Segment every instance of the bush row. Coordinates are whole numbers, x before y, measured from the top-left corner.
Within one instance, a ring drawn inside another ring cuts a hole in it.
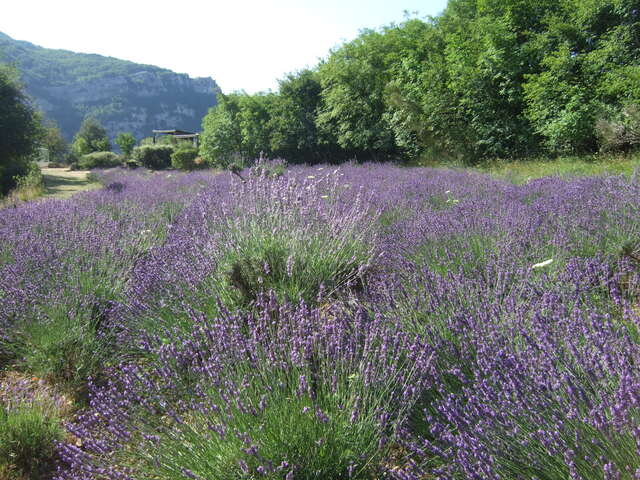
[[[206,168],[206,163],[199,157],[197,148],[190,146],[185,146],[177,148],[171,145],[143,145],[134,148],[131,160],[127,161],[124,157],[108,151],[99,152],[95,152],[81,156],[80,159],[72,164],[72,169],[79,169],[88,170],[98,168],[109,168],[123,165],[134,166],[140,165],[153,170],[158,170],[172,167],[181,170],[192,170],[202,168]]]

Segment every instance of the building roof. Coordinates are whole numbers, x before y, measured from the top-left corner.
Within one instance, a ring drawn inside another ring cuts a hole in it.
[[[170,130],[153,130],[152,132],[155,134],[165,134],[177,136],[180,135],[195,135],[195,132],[184,131],[182,130],[172,129]]]

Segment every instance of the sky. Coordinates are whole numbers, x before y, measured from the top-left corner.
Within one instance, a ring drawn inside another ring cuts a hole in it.
[[[362,28],[375,28],[403,21],[405,11],[416,13],[418,17],[440,14],[444,9],[448,0],[237,0],[233,1],[197,0],[176,1],[158,0],[56,0],[21,0],[3,2],[0,31],[18,40],[25,40],[44,47],[99,54],[166,68],[195,77],[212,77],[225,93],[243,90],[249,93],[268,90],[277,91],[278,81],[288,73],[314,66],[334,48],[356,37]]]

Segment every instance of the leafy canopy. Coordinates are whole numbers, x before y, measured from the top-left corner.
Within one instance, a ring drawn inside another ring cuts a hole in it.
[[[126,133],[119,133],[116,138],[115,142],[119,147],[123,153],[126,157],[130,157],[132,153],[134,147],[136,143],[136,139],[132,133],[128,132]]]
[[[38,146],[43,132],[39,115],[26,97],[17,72],[14,68],[4,64],[0,64],[0,196],[15,186],[15,177],[26,174],[29,168],[30,157]]]
[[[75,136],[72,146],[73,152],[80,156],[99,151],[111,151],[111,145],[105,128],[101,125],[99,121],[93,117],[87,117],[82,123],[79,130]]]

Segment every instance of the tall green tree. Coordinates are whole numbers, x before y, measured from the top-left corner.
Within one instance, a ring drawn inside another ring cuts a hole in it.
[[[272,156],[271,145],[271,136],[270,123],[272,110],[276,95],[271,93],[260,93],[255,95],[251,95],[243,94],[238,96],[239,106],[238,119],[242,140],[244,157],[251,160],[257,158],[261,152],[268,156]]]
[[[294,74],[290,74],[279,82],[278,96],[274,96],[270,111],[270,119],[267,127],[269,131],[271,150],[275,156],[286,158],[289,163],[312,163],[321,160],[327,152],[325,148],[319,144],[319,140],[316,119],[321,100],[321,87],[317,71],[306,69]]]
[[[203,120],[199,155],[210,165],[225,168],[231,164],[236,158],[243,158],[248,154],[245,150],[239,120],[240,107],[238,94],[232,94],[228,95],[218,94],[216,106],[211,108]]]
[[[542,59],[540,71],[528,76],[523,86],[527,102],[527,113],[535,129],[542,135],[547,152],[556,153],[592,151],[599,147],[597,136],[597,124],[600,119],[621,116],[628,107],[635,107],[640,100],[640,3],[636,0],[561,0],[555,9],[548,11],[545,20],[545,29],[540,31],[535,38],[535,48]]]
[[[316,68],[286,77],[275,95],[234,94],[209,117],[209,137],[219,155],[234,152],[247,159],[260,151],[298,161],[314,161],[321,158],[407,159],[414,160],[453,158],[472,164],[490,158],[511,158],[537,154],[589,153],[618,130],[628,132],[608,146],[630,147],[631,132],[640,131],[636,114],[640,99],[640,1],[634,0],[450,0],[443,15],[423,20],[414,18],[376,30],[365,30],[355,39],[333,50]],[[607,130],[604,136],[597,125]]]
[[[75,154],[79,156],[100,151],[111,151],[111,145],[106,130],[96,118],[90,116],[85,118],[74,138],[72,149]]]
[[[461,155],[464,149],[467,126],[454,94],[450,89],[450,73],[447,67],[445,52],[445,38],[435,19],[429,19],[426,23],[423,31],[416,34],[416,48],[406,53],[402,61],[393,67],[393,75],[385,91],[388,104],[387,120],[393,131],[395,142],[402,151],[405,157],[413,161],[423,161],[429,158],[440,160]]]
[[[137,141],[135,137],[132,133],[128,132],[126,133],[119,133],[116,137],[115,142],[126,157],[130,157]]]
[[[381,158],[398,155],[399,151],[393,130],[389,122],[386,90],[393,77],[394,67],[400,64],[408,53],[416,48],[417,32],[425,27],[424,22],[417,20],[407,22],[401,26],[392,25],[384,28],[380,31],[365,30],[354,41],[346,43],[331,53],[328,59],[319,65],[319,76],[322,89],[322,104],[316,121],[326,143],[336,142],[342,149],[360,153],[369,158]]]
[[[42,144],[48,151],[49,161],[61,163],[66,161],[69,151],[69,146],[67,142],[64,138],[57,124],[51,120],[46,120],[44,123],[44,132],[42,140]]]
[[[14,68],[0,63],[0,194],[6,194],[15,184],[16,177],[28,173],[31,157],[38,145],[42,136],[42,129],[40,116],[29,101],[20,82],[18,73]]]

